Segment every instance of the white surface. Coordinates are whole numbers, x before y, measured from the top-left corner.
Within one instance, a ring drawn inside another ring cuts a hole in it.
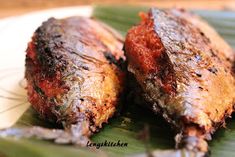
[[[26,92],[23,88],[18,85],[23,78],[24,74],[25,51],[27,47],[27,43],[30,41],[31,37],[38,26],[44,21],[51,17],[60,18],[71,16],[84,16],[89,17],[92,13],[92,7],[88,6],[82,6],[78,7],[71,7],[55,9],[47,10],[24,15],[7,18],[0,20],[0,129],[11,126],[23,113],[29,106],[29,103],[27,103]],[[15,100],[8,99],[7,97],[13,98]]]

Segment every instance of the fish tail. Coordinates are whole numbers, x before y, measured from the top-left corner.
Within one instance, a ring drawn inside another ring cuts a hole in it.
[[[76,134],[77,135],[72,134],[70,131],[61,129],[52,129],[36,126],[32,126],[34,127],[13,128],[11,128],[0,130],[0,137],[2,138],[6,137],[25,138],[31,138],[33,137],[38,139],[47,140],[53,141],[58,144],[73,144],[83,146],[85,146],[89,140],[88,137],[85,136],[81,134],[80,135]]]

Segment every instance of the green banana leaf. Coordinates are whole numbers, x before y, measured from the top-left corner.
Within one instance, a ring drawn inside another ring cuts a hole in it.
[[[128,143],[128,147],[103,147],[99,149],[93,149],[77,147],[69,145],[58,145],[48,141],[44,141],[32,138],[28,139],[21,139],[6,137],[8,138],[0,138],[0,157],[65,157],[63,156],[72,157],[87,157],[91,156],[98,157],[103,155],[110,156],[124,156],[147,152],[145,151],[160,149],[158,150],[170,149],[174,149],[174,133],[166,122],[159,116],[155,115],[151,112],[138,106],[134,106],[131,104],[124,104],[123,110],[119,116],[116,116],[109,120],[109,123],[104,125],[100,132],[94,135],[91,139],[95,142],[111,141],[115,142],[119,140],[122,142]],[[96,6],[93,13],[94,17],[106,23],[114,28],[124,36],[125,36],[127,30],[133,25],[137,24],[139,20],[138,13],[141,11],[146,11],[149,9],[145,7],[138,7],[130,6],[126,7],[122,6]],[[201,16],[209,22],[225,39],[231,46],[235,48],[235,12],[225,11],[214,11],[196,10],[195,13]],[[231,157],[235,156],[235,117],[227,120],[226,130],[225,128],[219,129],[213,136],[213,140],[209,142],[212,157]],[[53,127],[53,125],[39,119],[38,116],[32,108],[29,108],[17,122],[16,126],[31,126],[36,125],[48,127]],[[149,128],[148,134],[149,138],[141,138],[141,134],[145,128]]]

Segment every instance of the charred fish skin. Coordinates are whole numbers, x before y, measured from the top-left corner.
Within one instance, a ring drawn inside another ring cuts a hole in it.
[[[64,19],[56,19],[52,18],[42,24],[33,35],[32,40],[28,45],[26,57],[26,68],[25,77],[27,81],[28,100],[43,119],[63,124],[64,128],[72,134],[70,135],[78,138],[82,136],[86,137],[90,136],[101,128],[103,123],[107,123],[108,119],[113,116],[120,102],[120,98],[123,90],[125,73],[118,65],[120,61],[125,59],[122,49],[122,39],[106,26],[94,20],[83,17],[72,17]],[[76,138],[72,141],[67,141],[73,143],[77,143]]]
[[[232,63],[233,53],[229,52],[231,48],[223,49],[217,45],[219,40],[207,35],[203,31],[203,26],[193,22],[184,17],[191,15],[179,10],[160,10],[152,8],[147,15],[142,13],[142,20],[140,24],[131,28],[127,34],[125,42],[125,52],[128,64],[128,71],[133,73],[138,83],[142,88],[144,97],[154,112],[161,112],[164,118],[178,130],[176,138],[177,147],[183,147],[189,150],[207,152],[208,148],[206,140],[210,140],[210,135],[219,127],[224,124],[225,118],[230,116],[233,111],[233,106],[235,102],[235,83],[232,71]],[[219,36],[216,33],[212,35]],[[231,58],[230,61],[226,58]]]

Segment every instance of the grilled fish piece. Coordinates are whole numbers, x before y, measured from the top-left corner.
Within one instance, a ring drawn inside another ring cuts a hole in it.
[[[232,50],[212,28],[198,17],[182,10],[174,9],[164,10],[164,11],[153,8],[147,14],[141,13],[142,20],[140,24],[131,28],[127,34],[125,42],[125,49],[128,65],[128,71],[133,74],[143,93],[143,97],[147,102],[146,106],[152,109],[153,112],[160,114],[177,130],[176,141],[176,148],[185,148],[189,151],[196,152],[201,152],[205,155],[208,150],[207,140],[211,140],[211,136],[216,129],[225,124],[225,119],[231,115],[235,101],[235,82],[232,71],[232,66],[234,55]]]
[[[87,138],[100,129],[103,123],[107,123],[108,119],[113,116],[120,102],[121,94],[123,90],[124,82],[124,73],[119,66],[124,58],[124,54],[122,50],[123,45],[121,37],[111,29],[105,25],[97,21],[88,18],[80,17],[71,17],[64,19],[57,19],[51,18],[40,26],[33,35],[32,40],[28,45],[26,57],[26,66],[25,76],[27,83],[28,99],[35,110],[39,113],[41,117],[47,120],[62,124],[65,130],[55,129],[52,130],[38,127],[20,129],[22,130],[5,131],[5,134],[13,134],[17,133],[23,136],[35,136],[44,139],[53,139],[58,143],[86,144]]]

